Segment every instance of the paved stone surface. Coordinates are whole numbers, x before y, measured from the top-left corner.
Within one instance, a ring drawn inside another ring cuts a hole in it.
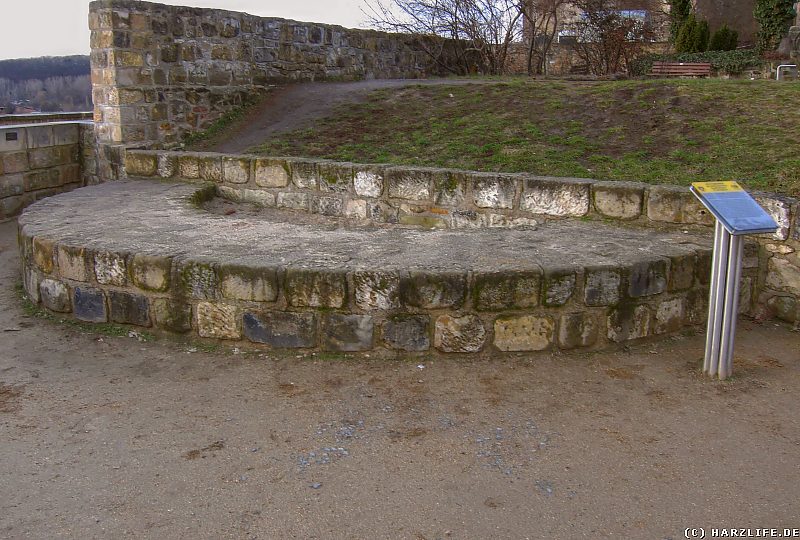
[[[19,220],[31,236],[43,235],[66,244],[83,246],[106,253],[125,252],[266,266],[339,269],[458,271],[538,270],[568,264],[576,266],[627,266],[643,259],[681,255],[709,247],[710,239],[703,236],[653,230],[618,228],[595,222],[555,221],[540,224],[537,230],[429,230],[391,225],[365,227],[330,218],[315,220],[306,215],[266,208],[257,218],[213,215],[191,206],[187,200],[200,188],[189,184],[143,181],[120,181],[81,189],[36,203]],[[188,287],[195,297],[203,298],[215,284],[206,282],[204,268],[200,266],[187,273]],[[93,261],[100,264],[101,274],[115,280],[124,279],[116,257],[104,256]]]

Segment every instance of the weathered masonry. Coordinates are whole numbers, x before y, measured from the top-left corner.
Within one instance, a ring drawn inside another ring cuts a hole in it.
[[[320,160],[175,151],[175,143],[254,95],[281,81],[416,76],[437,72],[411,37],[251,16],[227,11],[175,7],[123,0],[104,0],[90,4],[95,131],[93,144],[85,127],[67,128],[47,125],[24,128],[21,138],[0,147],[2,205],[8,217],[36,198],[98,181],[117,180],[49,198],[32,205],[19,219],[19,237],[27,295],[50,310],[94,322],[114,322],[272,348],[478,354],[517,351],[595,349],[624,341],[672,333],[705,321],[712,219],[686,188],[635,183],[335,162]],[[790,197],[761,193],[754,195],[781,226],[776,233],[751,239],[745,248],[741,311],[796,322],[800,315],[800,201]],[[231,216],[215,211],[216,205],[247,203]]]

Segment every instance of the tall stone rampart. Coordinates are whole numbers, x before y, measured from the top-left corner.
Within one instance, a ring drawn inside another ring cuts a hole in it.
[[[351,29],[329,25],[255,16],[231,11],[174,6],[127,0],[101,0],[90,3],[92,84],[98,140],[101,144],[144,143],[167,146],[177,143],[187,134],[206,128],[225,113],[242,104],[248,97],[266,92],[272,84],[290,81],[353,80],[368,78],[416,78],[439,72],[423,49],[425,45],[412,36]]]

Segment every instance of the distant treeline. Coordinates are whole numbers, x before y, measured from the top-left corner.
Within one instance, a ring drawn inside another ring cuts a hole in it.
[[[4,107],[6,112],[11,113],[25,112],[28,107],[40,112],[62,112],[87,111],[92,109],[89,56],[67,56],[6,60],[0,61],[0,107]]]
[[[65,77],[90,75],[90,63],[89,56],[81,55],[74,56],[29,58],[5,60],[0,61],[0,78],[8,79],[15,81],[34,79],[42,80],[54,77]]]

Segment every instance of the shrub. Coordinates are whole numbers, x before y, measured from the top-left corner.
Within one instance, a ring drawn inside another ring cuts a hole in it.
[[[735,30],[731,30],[727,25],[724,25],[713,33],[709,41],[708,50],[711,51],[728,51],[735,50],[738,44],[738,34]]]
[[[730,75],[738,75],[747,69],[761,66],[762,60],[755,50],[743,50],[719,51],[708,51],[701,53],[687,53],[659,55],[646,55],[639,57],[629,64],[629,74],[633,76],[644,76],[649,73],[654,61],[710,63],[714,72]]]
[[[707,50],[709,39],[709,30],[708,23],[703,20],[697,20],[694,14],[690,14],[686,19],[678,34],[674,45],[677,53],[690,53],[703,52]]]
[[[757,47],[760,52],[770,51],[776,49],[781,40],[787,33],[789,27],[795,15],[793,7],[794,0],[756,0],[754,12],[754,16],[760,27],[757,36]]]
[[[691,0],[670,0],[670,11],[669,15],[670,19],[670,41],[674,44],[677,40],[678,35],[687,18],[691,15],[692,4]]]

